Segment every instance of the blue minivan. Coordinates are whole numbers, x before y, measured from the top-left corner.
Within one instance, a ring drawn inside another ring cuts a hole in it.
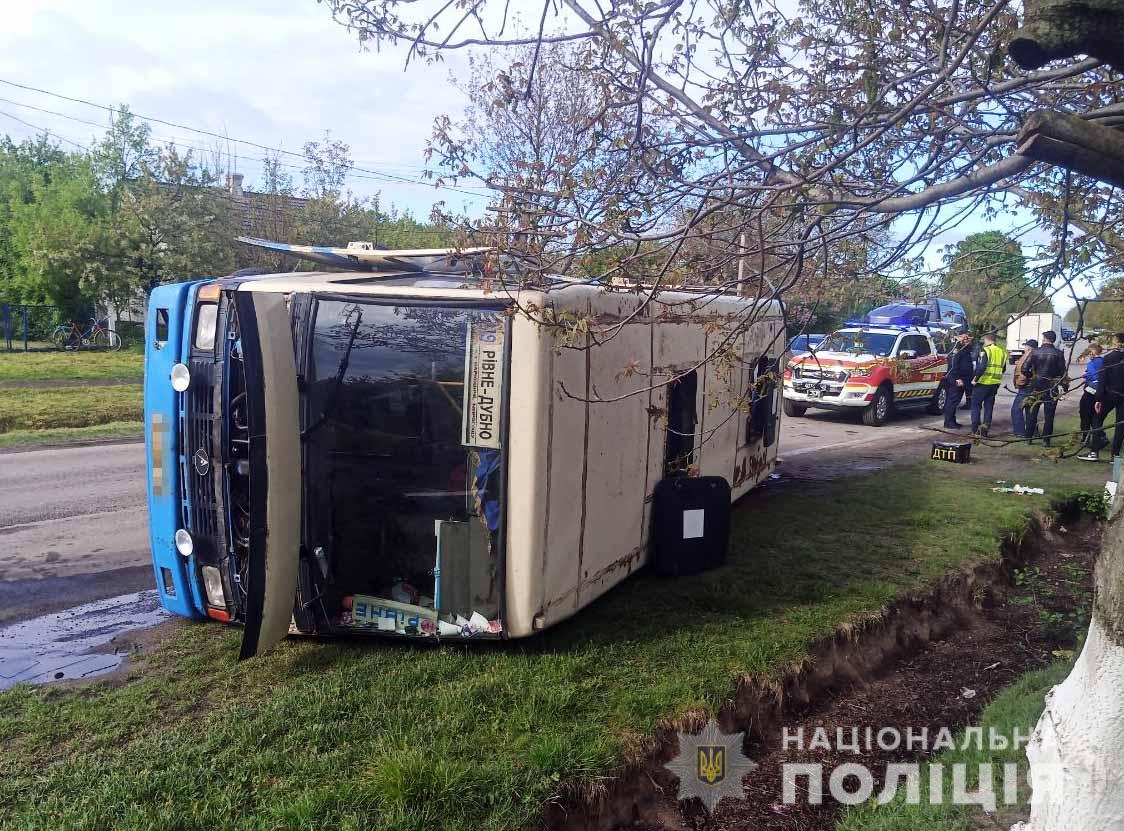
[[[854,325],[892,325],[939,326],[956,331],[966,331],[968,327],[968,316],[963,306],[958,302],[945,298],[929,298],[920,302],[899,301],[881,306],[871,310],[859,320],[853,321]]]

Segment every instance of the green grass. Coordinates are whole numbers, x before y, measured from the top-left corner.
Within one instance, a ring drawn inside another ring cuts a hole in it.
[[[1066,454],[1062,464],[1071,464],[1073,454],[1081,450],[1082,446],[1080,438],[1080,421],[1077,415],[1056,417],[1054,428],[1054,435],[1051,448],[1045,448],[1037,439],[1033,445],[1025,442],[1015,442],[1007,446],[1003,451],[1021,458],[1036,458],[1047,460],[1060,454]],[[1099,467],[1107,474],[1111,471],[1107,464],[1110,460],[1110,453],[1107,447],[1101,451],[1101,458],[1107,463]],[[1111,425],[1106,428],[1106,436],[1111,441],[1113,429]],[[1084,462],[1086,467],[1097,468],[1099,466]],[[1042,418],[1040,414],[1039,421],[1039,429],[1042,429]],[[1079,460],[1076,464],[1083,464]]]
[[[993,823],[987,827],[1006,828],[1025,815],[1029,794],[1025,785],[1027,763],[1024,747],[1001,750],[980,749],[974,740],[963,750],[963,732],[957,739],[957,749],[943,751],[932,761],[944,765],[943,778],[945,788],[942,805],[929,804],[929,765],[923,764],[919,775],[921,804],[907,805],[903,788],[896,799],[880,806],[872,801],[848,810],[837,825],[837,831],[971,831],[980,827],[972,821],[981,811],[979,806],[952,805],[952,764],[961,763],[967,765],[969,790],[976,790],[978,765],[991,763],[993,784],[999,814],[992,815]],[[1044,669],[1027,674],[997,696],[982,713],[978,723],[986,740],[991,728],[1010,739],[1017,728],[1022,737],[1030,734],[1044,708],[1044,698],[1049,689],[1066,678],[1071,665],[1070,661],[1058,661]],[[1003,766],[1009,763],[1018,763],[1020,787],[1018,805],[1004,806],[1003,787],[1004,777]]]
[[[873,614],[902,593],[931,585],[942,574],[996,557],[1003,535],[1021,530],[1042,499],[1005,497],[988,491],[990,480],[927,464],[864,477],[749,496],[735,511],[730,563],[714,572],[678,580],[638,574],[582,613],[535,638],[503,644],[451,644],[433,649],[375,640],[325,643],[293,639],[261,659],[237,664],[238,630],[188,625],[143,660],[136,677],[121,686],[97,685],[81,690],[19,688],[0,695],[0,826],[8,828],[196,828],[471,829],[475,831],[526,826],[563,783],[586,786],[614,773],[658,725],[698,707],[713,711],[731,696],[740,676],[778,677],[806,656],[808,645],[842,623]]]
[[[112,423],[141,421],[143,417],[143,401],[142,388],[140,384],[93,387],[33,388],[0,388],[0,435],[13,431],[32,431],[62,428],[79,428]]]
[[[123,350],[118,352],[0,352],[0,382],[69,379],[106,379],[137,378],[143,376],[143,354]]]
[[[52,444],[143,436],[143,421],[123,421],[85,427],[69,428],[57,428],[41,430],[17,430],[0,434],[0,448],[30,445]]]

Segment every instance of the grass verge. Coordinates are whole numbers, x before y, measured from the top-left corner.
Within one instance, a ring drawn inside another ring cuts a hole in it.
[[[0,826],[23,829],[304,828],[480,831],[527,826],[563,784],[589,787],[618,768],[659,724],[693,709],[717,710],[740,676],[777,677],[806,657],[808,645],[846,621],[872,615],[906,591],[927,588],[947,572],[997,558],[1003,536],[1024,529],[1031,509],[1045,507],[1044,499],[991,494],[989,477],[927,463],[863,477],[753,494],[736,507],[729,564],[708,574],[670,580],[641,573],[574,618],[535,638],[504,644],[466,644],[427,648],[377,641],[334,642],[290,641],[262,659],[237,664],[238,630],[188,625],[144,658],[127,683],[72,690],[19,688],[0,694]],[[1027,475],[1028,484],[1050,482],[1050,497],[1059,498],[1062,486],[1052,464],[1048,479]]]
[[[143,375],[143,354],[125,351],[115,352],[38,352],[34,353],[12,352],[0,352],[0,382],[72,379],[106,379],[137,378]]]
[[[37,445],[63,444],[68,443],[143,436],[143,421],[122,421],[85,427],[71,428],[57,428],[41,430],[17,430],[0,434],[0,448],[4,448]]]
[[[883,806],[871,801],[847,810],[837,826],[837,831],[971,831],[983,827],[974,821],[984,813],[979,806],[952,805],[952,764],[965,764],[969,791],[978,789],[977,773],[981,764],[991,764],[998,811],[989,816],[987,827],[1006,828],[1027,815],[1028,789],[1025,784],[1028,764],[1023,747],[994,750],[978,747],[974,740],[963,750],[964,736],[962,732],[956,739],[957,749],[942,752],[932,762],[944,766],[942,781],[945,786],[942,804],[929,804],[929,762],[920,766],[921,804],[908,804],[902,787],[896,798]],[[1063,660],[1024,676],[997,696],[982,713],[977,725],[982,728],[986,743],[991,730],[1010,739],[1016,730],[1023,736],[1029,736],[1044,708],[1044,698],[1049,689],[1063,680],[1069,672],[1071,660]],[[1003,804],[1004,764],[1018,764],[1020,786],[1018,803],[1012,807]]]
[[[112,423],[141,421],[143,416],[143,398],[141,385],[116,385],[97,387],[41,388],[0,388],[0,435],[13,431],[40,431],[59,428],[79,428]]]

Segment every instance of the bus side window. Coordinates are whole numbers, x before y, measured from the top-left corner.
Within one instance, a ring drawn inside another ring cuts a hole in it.
[[[746,422],[746,431],[745,444],[748,445],[764,438],[764,447],[771,446],[775,438],[775,379],[776,365],[767,355],[761,355],[751,376],[747,392],[750,402],[750,412]]]
[[[156,313],[154,332],[154,347],[158,349],[163,347],[168,340],[169,332],[169,310],[164,308],[157,308]]]
[[[665,476],[684,475],[694,460],[694,436],[697,417],[696,410],[697,378],[696,371],[692,371],[668,384],[667,429],[665,451]]]
[[[768,379],[767,392],[764,397],[763,411],[766,415],[766,420],[763,439],[763,446],[767,448],[772,446],[775,442],[777,437],[777,427],[779,419],[778,409],[781,396],[778,392],[777,379],[780,375],[779,360],[773,358],[768,365],[768,371],[773,375]]]

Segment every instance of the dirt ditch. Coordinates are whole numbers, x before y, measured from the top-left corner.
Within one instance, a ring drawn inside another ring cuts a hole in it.
[[[805,831],[834,829],[840,806],[831,799],[825,780],[823,804],[783,804],[781,763],[821,763],[826,773],[844,762],[868,766],[879,786],[887,762],[919,761],[925,754],[904,749],[855,753],[835,747],[836,728],[877,732],[886,727],[929,731],[930,741],[942,727],[954,731],[973,721],[994,695],[1026,672],[1049,664],[1055,650],[1069,648],[1085,626],[1092,593],[1093,563],[1100,546],[1101,524],[1068,506],[1051,517],[1036,516],[1025,534],[1004,543],[1001,562],[945,578],[927,595],[903,598],[871,620],[843,627],[811,650],[812,658],[778,684],[744,680],[718,717],[723,733],[746,732],[745,754],[759,765],[744,779],[744,800],[724,800],[711,816],[697,800],[677,803],[677,779],[663,766],[678,754],[678,729],[694,731],[705,722],[705,714],[692,714],[650,738],[643,760],[597,792],[573,790],[550,809],[545,824],[550,829],[727,829]],[[821,726],[832,739],[831,751],[782,749],[782,732],[803,729],[805,748]]]

